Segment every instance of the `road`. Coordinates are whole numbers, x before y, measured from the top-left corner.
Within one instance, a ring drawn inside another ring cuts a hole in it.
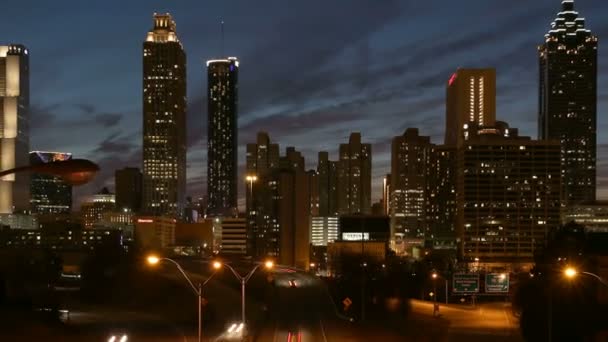
[[[443,326],[448,330],[442,334],[441,341],[490,341],[494,342],[507,341],[522,341],[519,331],[518,321],[511,313],[511,309],[510,304],[502,302],[498,303],[487,303],[479,304],[474,308],[469,306],[453,304],[448,305],[440,304],[440,318],[433,317],[433,303],[424,301],[415,300],[411,300],[412,312],[412,316],[423,324]]]

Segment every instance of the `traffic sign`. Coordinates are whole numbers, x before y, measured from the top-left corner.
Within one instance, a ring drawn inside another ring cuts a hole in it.
[[[506,273],[487,273],[485,279],[485,291],[488,293],[509,293],[509,275]]]
[[[352,302],[349,297],[345,298],[342,302],[346,310],[350,305],[351,307],[352,303]]]
[[[453,279],[453,293],[479,293],[479,274],[461,273],[459,274],[454,274]]]

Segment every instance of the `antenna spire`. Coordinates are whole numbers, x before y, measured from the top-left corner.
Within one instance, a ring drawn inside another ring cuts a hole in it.
[[[221,20],[221,57],[224,57],[224,20]]]

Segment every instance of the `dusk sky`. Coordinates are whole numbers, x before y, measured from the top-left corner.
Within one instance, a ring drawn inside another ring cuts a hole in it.
[[[88,158],[100,164],[102,171],[94,183],[78,189],[77,197],[95,192],[105,185],[113,188],[113,170],[127,166],[141,166],[142,124],[142,42],[151,28],[153,12],[170,12],[176,22],[178,35],[185,48],[188,60],[188,194],[197,197],[204,194],[206,181],[206,83],[205,60],[221,56],[220,21],[225,20],[225,54],[240,58],[239,85],[239,163],[243,169],[245,144],[254,141],[257,132],[264,129],[283,149],[292,145],[305,154],[307,168],[316,168],[317,151],[327,150],[335,160],[339,143],[347,142],[350,131],[361,131],[364,142],[372,143],[374,184],[373,200],[381,196],[379,185],[390,167],[390,140],[408,127],[418,127],[422,135],[431,135],[433,143],[443,143],[445,124],[445,86],[451,74],[459,67],[493,67],[497,69],[497,118],[519,128],[521,134],[537,137],[538,67],[537,48],[561,7],[560,0],[437,0],[415,1],[371,0],[291,1],[194,1],[189,0],[167,1],[33,1],[26,0],[3,3],[0,43],[20,43],[29,47],[31,72],[31,149],[72,152],[75,157]],[[587,21],[587,27],[599,37],[598,128],[598,196],[608,199],[608,122],[608,54],[604,49],[604,39],[608,40],[608,0],[575,0],[575,8]]]

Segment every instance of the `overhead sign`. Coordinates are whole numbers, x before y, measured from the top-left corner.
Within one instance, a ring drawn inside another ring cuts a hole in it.
[[[509,275],[506,273],[487,273],[485,279],[485,291],[488,293],[509,293]]]
[[[453,279],[453,293],[479,293],[479,274],[461,273],[459,274],[454,274]]]

